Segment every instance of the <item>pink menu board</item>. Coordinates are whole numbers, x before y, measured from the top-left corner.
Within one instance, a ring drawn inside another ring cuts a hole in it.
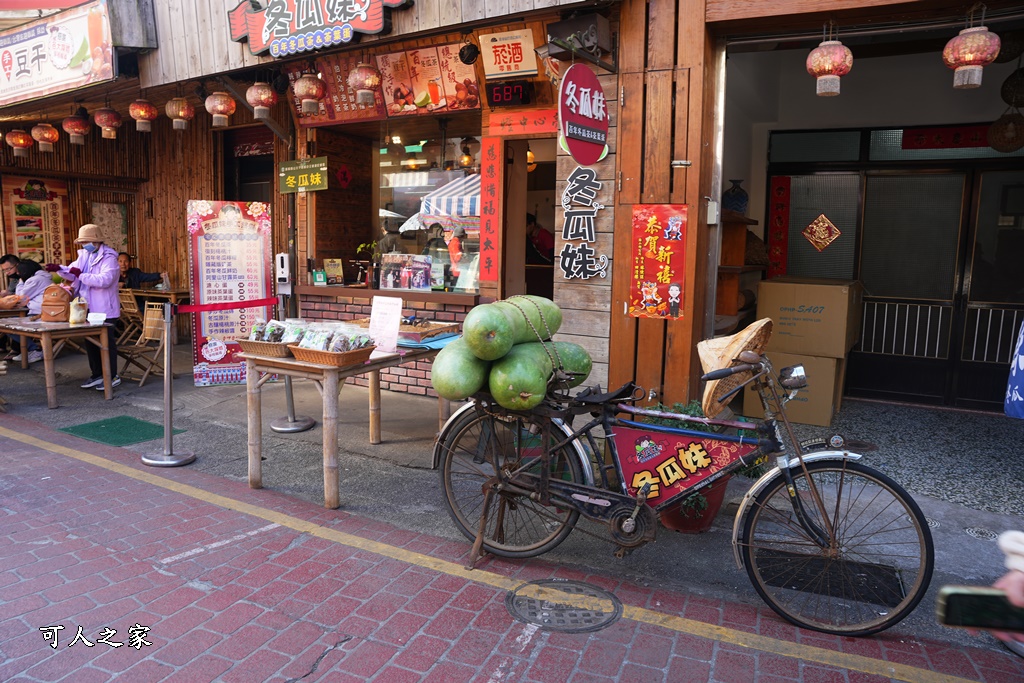
[[[460,44],[450,44],[420,48],[377,56],[377,65],[382,77],[382,87],[387,114],[391,117],[412,116],[455,110],[480,108],[479,91],[474,67],[462,64],[457,55]]]
[[[326,94],[320,105],[318,113],[311,115],[302,113],[299,99],[294,96],[294,90],[289,90],[293,108],[301,126],[312,127],[359,121],[371,121],[385,118],[384,98],[379,90],[375,93],[375,105],[356,104],[356,91],[349,87],[347,82],[348,74],[359,64],[359,60],[355,55],[342,53],[331,55],[321,56],[316,59],[316,66],[326,86]],[[284,67],[292,84],[308,69],[300,65]]]
[[[234,355],[241,350],[235,338],[249,335],[256,319],[270,320],[273,316],[273,306],[242,307],[241,302],[265,300],[273,296],[271,277],[271,224],[269,205],[259,202],[242,202],[190,200],[187,205],[187,220],[189,239],[189,261],[191,302],[199,311],[193,316],[193,353],[195,386],[245,383],[245,362]]]

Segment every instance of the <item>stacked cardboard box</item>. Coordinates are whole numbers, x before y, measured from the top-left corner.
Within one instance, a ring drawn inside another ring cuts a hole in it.
[[[766,353],[776,369],[802,363],[807,371],[808,386],[787,404],[787,414],[793,422],[827,426],[840,407],[848,352],[858,340],[861,328],[863,290],[859,281],[783,277],[761,282],[759,286],[757,312],[758,319],[768,317],[773,320],[773,334]],[[751,390],[744,394],[744,413],[751,417],[761,417],[763,413],[758,396]]]

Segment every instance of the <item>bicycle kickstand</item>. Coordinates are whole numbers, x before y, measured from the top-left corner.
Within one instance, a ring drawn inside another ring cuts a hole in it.
[[[483,550],[483,540],[487,522],[487,517],[490,501],[494,491],[488,486],[485,490],[485,496],[482,509],[478,531],[471,550],[469,561],[465,568],[468,570],[474,570],[477,562],[489,554]]]

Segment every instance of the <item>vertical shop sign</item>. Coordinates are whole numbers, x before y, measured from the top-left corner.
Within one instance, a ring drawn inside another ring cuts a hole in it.
[[[406,5],[407,0],[264,0],[263,4],[242,0],[228,14],[231,40],[238,42],[247,41],[251,52],[256,55],[269,51],[274,58],[348,43],[355,38],[355,33],[378,34],[391,24],[385,14],[392,9]]]
[[[558,113],[560,125],[560,140],[575,161],[582,166],[591,166],[607,155],[607,138],[609,127],[609,115],[603,89],[594,72],[586,65],[578,63],[571,65],[562,78],[559,90]]]
[[[538,71],[532,31],[530,29],[480,35],[480,40],[482,63],[486,80],[537,75]]]
[[[0,107],[80,88],[100,82],[112,80],[116,75],[116,63],[113,59],[109,16],[106,0],[94,0],[67,10],[0,32]]]
[[[559,266],[565,279],[588,279],[596,276],[607,277],[608,256],[602,254],[598,255],[592,246],[596,241],[596,223],[597,213],[605,207],[595,200],[604,183],[596,180],[596,173],[593,169],[578,167],[569,176],[566,187],[562,194],[561,203],[564,217],[562,231],[562,238],[565,242],[559,254]]]
[[[769,260],[767,276],[769,279],[785,275],[787,271],[790,210],[790,200],[791,178],[787,176],[775,176],[771,179],[769,196],[768,243],[768,254]]]
[[[269,320],[273,314],[272,306],[238,307],[239,302],[264,300],[272,296],[271,272],[271,224],[269,205],[259,202],[241,202],[190,200],[187,204],[191,300],[199,309],[208,308],[195,314],[193,328],[194,381],[196,386],[245,383],[245,363],[234,356],[240,349],[235,339],[249,334],[256,319]]]
[[[685,251],[688,205],[635,205],[632,218],[631,280],[628,313],[634,317],[642,317],[676,319],[681,318],[683,313],[683,287],[685,272]]]
[[[481,141],[480,157],[481,161],[480,233],[480,259],[479,276],[481,281],[497,282],[499,269],[498,256],[500,237],[501,198],[503,185],[504,167],[501,151],[502,138],[492,137],[483,137]]]
[[[21,258],[40,262],[63,263],[69,260],[66,255],[65,222],[68,215],[68,192],[66,182],[21,177],[5,176],[2,185],[4,220],[6,231],[4,242],[9,247],[4,250]]]

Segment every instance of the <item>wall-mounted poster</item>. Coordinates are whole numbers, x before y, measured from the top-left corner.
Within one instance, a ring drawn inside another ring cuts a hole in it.
[[[271,223],[269,205],[259,202],[240,202],[189,200],[187,207],[191,304],[201,309],[193,318],[193,339],[194,381],[196,386],[245,383],[245,363],[234,355],[241,350],[235,339],[250,334],[256,319],[270,320],[273,316],[273,307],[265,304],[249,307],[239,307],[239,302],[265,300],[273,296],[271,277]]]
[[[65,263],[69,261],[69,249],[66,245],[65,221],[68,214],[68,196],[66,182],[22,177],[4,176],[2,186],[6,252],[22,258],[44,263]]]
[[[128,205],[119,203],[97,202],[91,202],[91,222],[99,226],[107,244],[119,252],[128,252]]]
[[[385,289],[419,290],[430,291],[431,285],[432,257],[423,255],[401,254],[383,254],[381,263],[380,288]]]
[[[672,319],[682,318],[685,268],[685,250],[687,223],[687,205],[635,205],[632,218],[632,270],[628,311],[631,316]]]
[[[373,105],[357,103],[357,94],[347,83],[348,75],[359,63],[358,56],[349,52],[316,57],[315,65],[326,87],[326,93],[316,114],[306,114],[301,111],[301,100],[294,95],[294,89],[289,90],[294,112],[298,118],[300,125],[309,127],[361,121],[379,120],[385,118],[385,110],[384,99],[380,90],[375,92]],[[305,62],[283,67],[292,84],[309,69]]]
[[[429,114],[451,110],[475,109],[480,107],[479,90],[473,67],[462,64],[458,58],[459,44],[424,47],[401,52],[378,55],[376,59],[381,76],[381,85],[388,116],[395,117]]]

